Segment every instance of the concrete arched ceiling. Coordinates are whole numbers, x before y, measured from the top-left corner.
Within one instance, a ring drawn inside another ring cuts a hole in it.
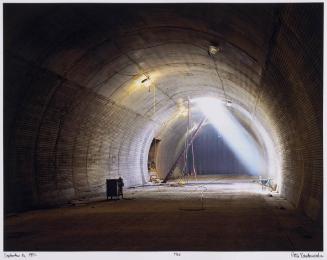
[[[177,116],[181,103],[188,98],[213,96],[223,100],[228,99],[245,110],[268,131],[279,160],[282,179],[281,193],[292,202],[317,215],[320,209],[322,169],[322,5],[269,4],[253,5],[214,4],[176,5],[34,5],[7,5],[4,13],[5,59],[5,129],[7,154],[7,185],[18,185],[21,189],[7,192],[13,208],[17,208],[61,203],[75,197],[94,196],[104,191],[104,178],[123,176],[128,186],[145,183],[147,174],[147,154],[153,137],[161,136],[168,140],[162,153],[177,153],[175,145],[185,132],[185,117]],[[213,59],[208,54],[208,45],[219,45],[221,50]],[[140,83],[145,74],[149,76],[150,86],[145,87]],[[165,159],[169,166],[173,157]]]

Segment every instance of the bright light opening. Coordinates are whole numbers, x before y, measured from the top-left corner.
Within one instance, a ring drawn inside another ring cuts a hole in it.
[[[198,98],[192,100],[200,109],[202,113],[206,116],[210,123],[214,126],[218,133],[224,140],[240,161],[247,169],[250,174],[258,176],[265,175],[266,164],[260,148],[258,144],[254,139],[222,102],[214,98]]]

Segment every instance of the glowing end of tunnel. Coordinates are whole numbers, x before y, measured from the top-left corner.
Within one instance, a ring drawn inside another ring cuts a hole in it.
[[[264,175],[265,167],[265,161],[261,153],[260,148],[257,143],[251,135],[227,108],[223,102],[215,98],[206,97],[193,99],[190,101],[195,104],[214,127],[219,135],[223,138],[226,143],[240,161],[246,168],[250,174],[258,176]]]

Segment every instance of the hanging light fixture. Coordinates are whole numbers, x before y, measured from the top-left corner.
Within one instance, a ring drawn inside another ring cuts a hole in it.
[[[221,51],[221,50],[218,46],[212,45],[210,45],[208,49],[208,51],[209,55],[213,56],[217,54],[217,53]]]
[[[233,106],[232,105],[232,101],[231,100],[227,100],[226,102],[226,106],[229,107]]]
[[[142,84],[144,84],[151,78],[149,76],[144,74],[145,78],[142,80],[141,81]]]
[[[148,87],[150,92],[151,81],[150,76],[147,74],[143,73],[141,77],[138,81],[140,86],[143,87]]]

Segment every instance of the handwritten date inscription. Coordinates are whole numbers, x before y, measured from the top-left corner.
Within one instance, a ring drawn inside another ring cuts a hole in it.
[[[35,253],[4,253],[4,257],[7,258],[30,258],[35,257],[38,255]]]

